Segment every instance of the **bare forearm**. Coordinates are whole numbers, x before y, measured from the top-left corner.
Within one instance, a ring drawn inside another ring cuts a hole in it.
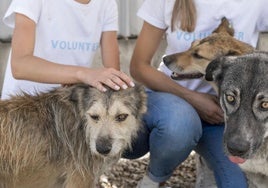
[[[74,62],[51,62],[34,56],[36,33],[36,23],[28,17],[21,14],[16,14],[16,21],[12,41],[12,55],[11,63],[13,76],[17,79],[20,79],[44,83],[48,83],[69,84],[82,82],[90,85],[102,91],[106,91],[106,86],[118,90],[121,88],[125,89],[129,86],[133,88],[134,84],[128,76],[119,70],[119,57],[117,40],[115,31],[103,32],[101,40],[102,53],[104,54],[103,61],[104,67],[96,68],[90,68],[68,65]]]
[[[17,79],[29,80],[31,81],[45,83],[57,83],[61,84],[74,83],[80,82],[78,75],[79,71],[83,69],[82,67],[66,65],[63,65],[47,61],[43,59],[33,56],[28,55],[30,56],[21,57],[16,59],[17,58],[12,58],[12,70],[13,76]]]
[[[117,39],[117,33],[114,31],[106,31],[108,32],[103,32],[101,42],[101,49],[102,59],[104,67],[114,68],[118,70],[120,70],[120,64],[119,51],[119,47]]]
[[[190,95],[194,93],[193,92],[181,86],[176,83],[163,73],[159,71],[155,68],[151,66],[148,66],[147,63],[139,63],[141,64],[137,67],[132,67],[131,71],[133,78],[150,88],[157,91],[168,92],[181,97],[185,99],[191,98]]]
[[[12,68],[13,73],[17,79],[22,79],[27,80],[44,83],[72,84],[73,83],[85,83],[97,88],[102,91],[106,91],[105,85],[118,91],[120,88],[125,89],[130,86],[131,87],[135,86],[130,78],[124,73],[113,68],[88,68],[76,66],[67,65],[63,65],[46,61],[36,57],[30,56],[28,57],[20,57],[19,62],[13,63],[17,66]]]

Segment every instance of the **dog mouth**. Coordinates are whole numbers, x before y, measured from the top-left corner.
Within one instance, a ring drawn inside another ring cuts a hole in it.
[[[199,72],[193,73],[180,73],[172,72],[172,73],[170,77],[174,80],[178,80],[191,79],[196,79],[201,78],[205,75]]]
[[[236,156],[228,156],[229,160],[234,163],[239,164],[243,164],[246,160],[246,159]]]

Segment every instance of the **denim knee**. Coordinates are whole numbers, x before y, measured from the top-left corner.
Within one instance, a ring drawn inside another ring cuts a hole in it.
[[[198,119],[196,122],[195,118],[192,118],[191,115],[189,116],[190,113],[186,113],[183,117],[182,114],[175,111],[166,112],[170,115],[159,119],[159,123],[151,130],[149,144],[150,142],[151,153],[154,152],[158,153],[158,156],[165,155],[177,155],[185,151],[189,151],[193,150],[196,146],[202,134],[201,124]],[[151,147],[155,146],[155,148]]]
[[[176,96],[168,93],[158,92],[148,92],[148,112],[144,117],[144,121],[149,131],[156,131],[160,137],[161,133],[163,138],[171,143],[178,144],[178,141],[183,142],[189,142],[186,140],[194,140],[197,144],[202,134],[202,125],[199,116],[194,108],[187,102],[183,99]]]
[[[200,119],[194,108],[181,98],[171,94],[158,92],[154,92],[148,94],[148,112],[144,117],[146,125],[150,131],[150,157],[149,172],[152,179],[156,181],[163,181],[167,179],[178,165],[186,159],[189,154],[197,144],[202,134],[202,128]]]

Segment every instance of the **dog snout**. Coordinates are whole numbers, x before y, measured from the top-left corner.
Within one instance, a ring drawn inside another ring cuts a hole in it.
[[[167,66],[171,64],[175,59],[173,55],[165,55],[167,56],[163,56],[162,61],[163,59],[164,64]]]
[[[250,143],[246,141],[240,141],[237,139],[230,139],[227,143],[227,148],[229,153],[234,156],[241,156],[239,157],[246,155],[250,149]]]
[[[99,154],[105,155],[109,154],[112,148],[112,139],[110,138],[106,138],[102,137],[98,139],[96,143],[96,149]]]

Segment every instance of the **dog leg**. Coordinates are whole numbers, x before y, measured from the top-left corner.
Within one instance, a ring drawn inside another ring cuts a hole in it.
[[[215,180],[213,173],[208,167],[205,161],[200,155],[196,154],[195,161],[196,159],[196,179],[195,188],[217,188]]]

